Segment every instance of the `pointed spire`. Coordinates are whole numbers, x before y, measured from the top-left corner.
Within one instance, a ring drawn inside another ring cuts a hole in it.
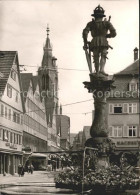
[[[45,47],[43,48],[47,49],[52,50],[52,47],[50,42],[49,33],[50,31],[48,23],[47,25],[47,30],[46,28],[47,33],[47,37]]]
[[[50,66],[52,63],[52,47],[51,42],[49,37],[50,33],[50,29],[48,24],[47,23],[46,33],[47,31],[47,36],[45,44],[43,48],[44,49],[44,53],[42,61],[42,66]]]
[[[49,37],[49,31],[50,33],[49,24],[47,24],[47,31],[46,29],[47,33],[47,37]]]

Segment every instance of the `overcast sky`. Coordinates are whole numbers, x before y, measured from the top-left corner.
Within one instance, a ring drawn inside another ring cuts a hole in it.
[[[96,6],[99,4],[104,8],[107,19],[111,14],[111,22],[117,31],[117,35],[114,39],[109,39],[109,44],[114,48],[109,50],[108,58],[105,69],[106,73],[113,74],[125,68],[133,62],[133,49],[139,46],[139,0],[132,0],[105,1],[84,0],[8,0],[1,0],[0,3],[0,50],[14,50],[18,51],[19,63],[25,65],[36,66],[36,67],[26,67],[27,71],[25,72],[32,72],[33,74],[37,74],[37,66],[40,66],[41,64],[43,53],[43,44],[45,43],[46,35],[46,28],[48,23],[50,27],[50,37],[53,47],[53,55],[58,59],[57,64],[58,68],[88,70],[88,68],[83,48],[82,31],[88,22],[92,19],[91,15]],[[84,88],[83,82],[89,80],[89,71],[71,71],[59,69],[59,96],[61,105],[91,99],[93,95],[88,93],[87,89]],[[94,109],[93,101],[89,101],[84,103],[67,106],[63,106],[63,114],[67,114],[71,119],[71,132],[76,133],[84,128],[83,126],[88,125],[90,126],[92,122],[92,116],[90,112]]]

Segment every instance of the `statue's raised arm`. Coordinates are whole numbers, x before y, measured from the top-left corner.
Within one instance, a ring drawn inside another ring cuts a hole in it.
[[[116,36],[116,31],[112,24],[111,24],[110,20],[111,16],[107,21],[106,17],[103,21],[103,17],[105,17],[104,12],[105,12],[103,8],[99,5],[99,6],[95,8],[94,12],[95,13],[91,15],[94,17],[92,21],[89,22],[83,31],[83,36],[84,44],[83,48],[85,51],[89,68],[91,74],[92,72],[92,68],[91,57],[90,52],[93,52],[93,58],[95,66],[95,71],[97,74],[100,73],[104,75],[108,75],[104,72],[104,69],[106,61],[108,51],[107,51],[110,47],[112,50],[112,48],[108,43],[107,38],[112,38]],[[87,37],[88,39],[88,33],[91,32],[91,36],[94,38],[90,41],[92,42],[88,42]],[[109,34],[108,32],[109,30]]]

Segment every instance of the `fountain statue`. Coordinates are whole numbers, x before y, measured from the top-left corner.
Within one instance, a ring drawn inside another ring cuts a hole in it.
[[[93,93],[94,102],[95,110],[95,114],[93,122],[90,131],[91,138],[86,141],[85,146],[90,147],[98,148],[99,153],[100,155],[99,164],[103,165],[104,166],[108,166],[108,164],[107,153],[111,150],[111,146],[112,142],[111,141],[108,137],[108,130],[106,118],[107,113],[106,110],[106,94],[112,89],[116,87],[114,86],[113,85],[113,80],[109,78],[108,74],[104,71],[105,66],[107,57],[108,51],[109,48],[113,49],[108,43],[108,38],[112,38],[116,36],[116,31],[110,21],[111,17],[110,15],[108,21],[106,18],[103,20],[104,16],[105,18],[104,12],[105,12],[103,8],[99,5],[95,8],[93,15],[92,13],[93,18],[94,17],[86,26],[83,31],[83,38],[84,44],[83,49],[84,49],[90,73],[90,82],[83,82],[86,88],[88,89],[89,93]],[[88,38],[88,33],[91,32],[92,39],[89,43]],[[91,52],[93,55],[94,73],[93,70],[91,58]]]

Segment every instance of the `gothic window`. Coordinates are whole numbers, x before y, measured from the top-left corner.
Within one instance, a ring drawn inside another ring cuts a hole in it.
[[[45,76],[43,74],[42,79],[42,89],[45,89]]]
[[[46,78],[46,90],[49,90],[49,75],[47,73]]]

